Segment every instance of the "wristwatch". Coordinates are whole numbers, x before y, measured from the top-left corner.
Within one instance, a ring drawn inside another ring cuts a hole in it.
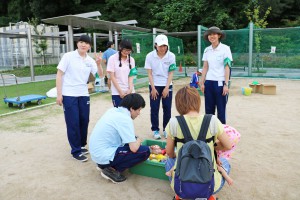
[[[225,82],[224,81],[224,86],[228,86],[229,85]]]

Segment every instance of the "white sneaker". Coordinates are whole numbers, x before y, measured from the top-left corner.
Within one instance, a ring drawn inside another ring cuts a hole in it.
[[[167,133],[168,132],[164,131],[163,130],[164,138],[167,139]]]
[[[159,131],[155,130],[157,131],[153,131],[153,138],[156,139],[161,139],[161,137]]]

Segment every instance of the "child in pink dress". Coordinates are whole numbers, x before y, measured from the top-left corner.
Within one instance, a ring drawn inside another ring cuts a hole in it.
[[[229,150],[224,151],[222,150],[217,150],[217,154],[219,158],[224,158],[228,160],[231,158],[233,153],[236,148],[236,144],[239,142],[241,136],[239,132],[234,128],[228,125],[224,125],[224,129],[225,133],[229,136],[229,138],[232,143],[232,148]]]

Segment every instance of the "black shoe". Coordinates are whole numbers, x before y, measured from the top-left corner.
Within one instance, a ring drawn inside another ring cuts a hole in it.
[[[89,154],[88,148],[87,150],[85,147],[81,147],[81,154],[84,155]]]
[[[74,156],[73,154],[73,158],[79,161],[84,162],[88,161],[88,158],[82,154],[81,154],[77,156]]]
[[[118,183],[122,182],[126,180],[126,177],[121,174],[121,173],[110,167],[108,167],[103,169],[102,169],[101,173],[102,177],[111,181],[114,183]]]

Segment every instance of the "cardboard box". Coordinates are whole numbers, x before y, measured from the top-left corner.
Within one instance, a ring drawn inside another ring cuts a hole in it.
[[[263,84],[262,93],[262,94],[267,95],[276,95],[276,85],[268,84]]]
[[[262,84],[254,84],[256,85],[249,83],[249,87],[252,88],[252,93],[262,93],[263,84],[262,86]]]
[[[165,175],[165,163],[161,162],[153,162],[149,160],[147,160],[129,169],[130,173],[136,174],[149,177],[156,178],[164,180],[170,180],[167,178],[169,177]],[[141,145],[145,145],[149,146],[154,145],[158,145],[162,148],[165,148],[166,144],[166,142],[157,140],[144,140]]]

